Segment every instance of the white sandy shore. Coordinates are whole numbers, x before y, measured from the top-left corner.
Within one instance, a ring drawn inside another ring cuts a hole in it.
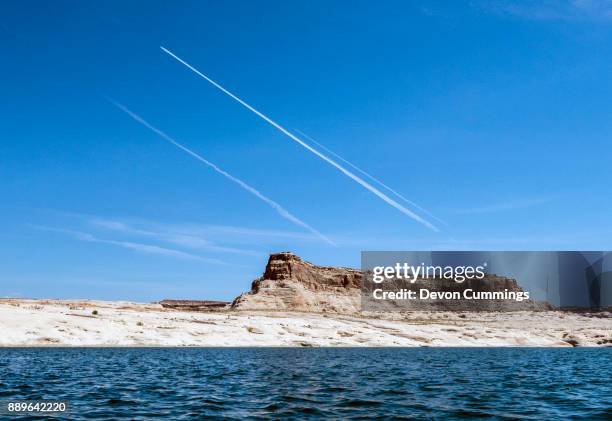
[[[326,314],[280,312],[233,312],[202,313],[166,310],[157,304],[141,304],[126,302],[39,300],[4,299],[0,301],[0,346],[208,346],[212,347],[249,346],[518,346],[593,346],[612,345],[612,319],[609,313],[600,314],[596,317],[572,313],[554,312],[477,313],[427,312],[414,312],[405,314],[375,315],[356,317]]]

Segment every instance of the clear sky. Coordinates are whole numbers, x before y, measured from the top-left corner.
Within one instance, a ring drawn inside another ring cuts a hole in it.
[[[147,301],[168,298],[230,299],[249,288],[251,280],[261,274],[269,252],[290,250],[317,264],[359,266],[360,250],[561,250],[610,249],[612,94],[612,4],[587,0],[522,2],[473,0],[464,2],[226,1],[168,2],[4,2],[0,7],[0,296],[120,299]],[[410,199],[446,224],[384,192],[440,228],[437,233],[410,218],[327,164],[159,49],[161,44],[292,132],[300,130]],[[112,104],[111,97],[183,145],[255,189],[334,242],[335,247],[283,217],[263,201],[143,126]]]

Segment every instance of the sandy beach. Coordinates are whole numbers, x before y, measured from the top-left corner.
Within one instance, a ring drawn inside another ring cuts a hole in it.
[[[610,313],[526,312],[497,313],[493,312],[412,312],[400,314],[362,314],[358,316],[317,313],[259,311],[194,312],[167,310],[156,304],[144,304],[129,302],[4,299],[0,302],[0,347],[31,346],[189,346],[212,347],[273,346],[340,346],[349,347],[372,346],[428,346],[451,347],[516,346],[537,347],[612,346],[612,319]]]

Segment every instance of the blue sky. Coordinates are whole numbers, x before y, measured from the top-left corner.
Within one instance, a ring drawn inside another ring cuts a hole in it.
[[[0,296],[120,299],[147,301],[168,298],[231,298],[249,288],[251,280],[261,274],[269,252],[290,250],[315,263],[358,267],[360,250],[545,250],[610,249],[611,170],[608,161],[612,121],[612,6],[609,2],[577,1],[512,2],[508,1],[431,2],[178,2],[12,2],[3,4],[0,25],[2,100],[0,104]],[[447,223],[410,208],[441,229],[436,233],[398,211],[278,131],[160,50],[162,44],[292,132],[299,129]],[[118,101],[185,146],[237,177],[330,239],[335,247],[282,217],[267,204],[147,129],[114,106],[107,98]]]

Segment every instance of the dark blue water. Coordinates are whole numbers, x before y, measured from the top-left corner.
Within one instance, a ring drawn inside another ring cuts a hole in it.
[[[72,406],[69,419],[142,419],[150,417],[165,417],[171,419],[195,419],[206,417],[245,418],[347,418],[400,417],[453,418],[612,419],[612,349],[349,349],[55,349],[0,349],[0,400],[17,399],[60,399],[69,401]]]

